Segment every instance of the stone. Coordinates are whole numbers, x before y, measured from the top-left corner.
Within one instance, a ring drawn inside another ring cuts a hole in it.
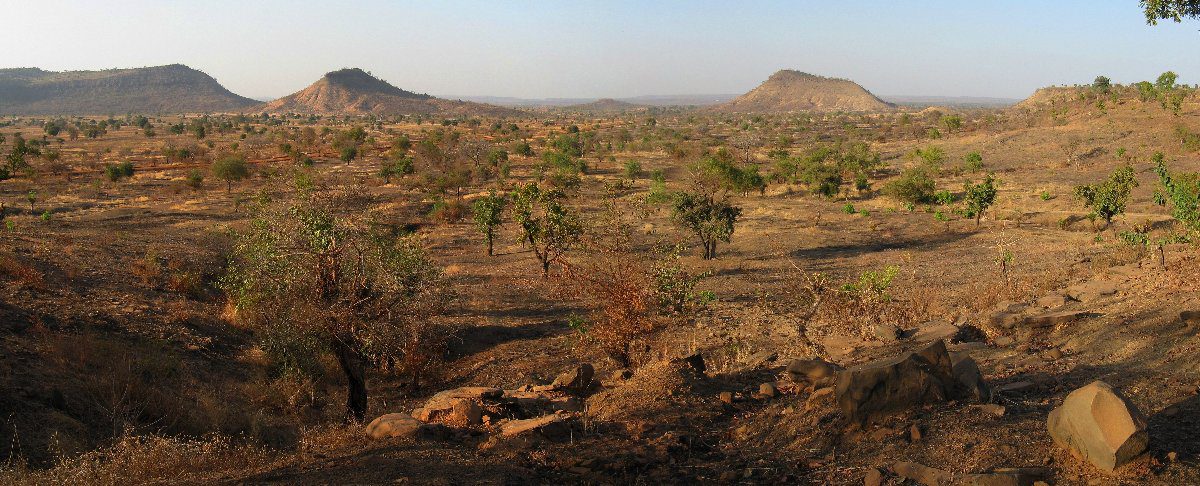
[[[1007,346],[1011,345],[1015,343],[1015,341],[1012,337],[1008,336],[999,336],[993,340],[993,343],[998,346]]]
[[[749,371],[761,368],[776,360],[778,356],[777,352],[767,351],[761,351],[754,354],[744,360],[741,366],[742,371]]]
[[[774,383],[761,383],[759,389],[759,395],[766,398],[774,398],[777,394],[777,390]]]
[[[1053,312],[1025,318],[1022,324],[1026,327],[1034,329],[1043,329],[1071,323],[1086,316],[1086,311],[1063,311],[1059,312]]]
[[[888,323],[876,323],[873,328],[875,336],[880,340],[886,343],[896,342],[902,337],[902,330],[894,324]]]
[[[954,477],[952,473],[942,470],[907,461],[903,461],[892,464],[891,468],[894,473],[905,478],[927,486],[939,486],[954,484]]]
[[[812,359],[797,359],[790,362],[786,368],[787,372],[795,383],[812,385],[815,388],[819,388],[831,386],[836,382],[836,373],[841,370],[841,367],[835,364],[827,362],[820,358],[814,358]]]
[[[994,390],[994,393],[998,393],[1021,392],[1030,388],[1034,385],[1032,382],[1026,381],[1017,381],[997,386]]]
[[[569,370],[557,376],[551,385],[555,390],[567,391],[573,393],[584,393],[591,389],[593,385],[594,369],[591,364],[585,363],[576,366]]]
[[[502,389],[486,387],[461,387],[440,392],[431,397],[423,406],[417,409],[412,413],[413,417],[424,422],[429,422],[435,420],[440,416],[449,414],[457,402],[464,400],[480,401],[491,399],[499,399],[504,393]]]
[[[1173,463],[1177,461],[1178,456],[1177,452],[1173,451],[1172,451],[1168,453],[1166,457],[1167,457],[1168,461]]]
[[[872,467],[867,469],[867,471],[864,477],[864,486],[881,486],[883,483],[883,474],[878,468]]]
[[[840,409],[850,422],[865,425],[892,414],[918,406],[967,397],[970,392],[955,379],[953,363],[946,349],[944,341],[939,340],[897,357],[868,363],[838,372],[835,390],[836,399]]]
[[[1051,436],[1057,445],[1067,449],[1078,458],[1087,460],[1103,471],[1111,472],[1142,454],[1147,448],[1149,438],[1146,428],[1146,420],[1132,404],[1110,385],[1101,381],[1096,381],[1070,393],[1061,406],[1051,411],[1047,421],[1047,426]]]
[[[1043,358],[1048,361],[1056,361],[1062,358],[1063,354],[1061,350],[1057,348],[1051,348],[1043,353]]]
[[[732,405],[734,401],[734,396],[732,392],[726,391],[720,393],[718,398],[722,402],[726,404]]]
[[[1043,309],[1053,309],[1065,306],[1068,302],[1068,297],[1061,293],[1055,292],[1051,292],[1035,301],[1034,305]]]
[[[569,440],[572,432],[570,422],[571,416],[563,414],[554,414],[541,417],[521,420],[510,420],[502,423],[500,427],[499,436],[506,438],[521,436],[534,436],[557,442]]]
[[[421,429],[421,427],[425,424],[410,415],[401,413],[391,413],[380,416],[369,423],[365,429],[365,433],[367,437],[377,440],[389,438],[409,438],[417,436]]]
[[[1089,303],[1104,297],[1114,295],[1118,292],[1118,288],[1115,283],[1101,280],[1094,280],[1088,282],[1075,285],[1067,289],[1067,295],[1073,299],[1083,303]]]
[[[916,424],[912,424],[909,430],[909,438],[910,442],[915,443],[921,441],[923,434],[922,429]]]
[[[975,486],[1032,486],[1042,479],[1049,478],[1052,474],[1051,469],[1038,467],[1028,468],[998,468],[989,473],[967,475],[964,483]]]
[[[826,388],[817,389],[806,399],[805,406],[806,411],[826,405],[825,401],[832,403],[834,392],[833,388],[826,387]]]
[[[951,357],[953,365],[952,369],[954,377],[965,390],[966,396],[979,403],[985,403],[990,401],[991,395],[989,388],[984,380],[975,360],[964,353],[956,353]]]
[[[976,408],[988,414],[999,417],[1004,415],[1006,412],[1006,408],[1001,405],[987,403],[989,404],[983,404],[975,405],[975,409]]]
[[[454,403],[446,421],[450,421],[457,425],[478,425],[482,423],[483,411],[482,407],[476,401],[469,399],[459,399]]]

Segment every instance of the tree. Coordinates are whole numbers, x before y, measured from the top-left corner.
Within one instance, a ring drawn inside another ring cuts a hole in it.
[[[248,166],[245,158],[240,155],[227,155],[214,162],[211,169],[213,173],[214,177],[225,181],[227,185],[227,192],[231,190],[233,183],[245,179],[249,174]]]
[[[543,276],[548,276],[550,266],[558,260],[579,241],[583,227],[577,215],[560,202],[565,196],[562,192],[554,189],[546,190],[539,188],[536,183],[531,182],[513,191],[511,195],[514,219],[522,227],[522,240],[530,245],[542,266]]]
[[[977,228],[984,212],[995,202],[997,194],[997,189],[995,185],[995,180],[993,174],[988,174],[983,181],[977,184],[973,184],[969,182],[965,184],[965,189],[963,215],[969,218],[974,218]]]
[[[1172,71],[1168,71],[1163,73],[1156,79],[1155,86],[1159,92],[1167,92],[1172,90],[1175,88],[1178,75]]]
[[[319,356],[332,352],[347,380],[346,421],[362,422],[367,412],[367,370],[369,366],[400,363],[401,371],[413,375],[414,384],[440,354],[440,334],[432,319],[441,314],[448,290],[441,273],[426,257],[416,237],[399,238],[370,232],[371,225],[359,221],[359,210],[348,210],[343,202],[321,197],[329,191],[302,191],[297,200],[265,201],[255,208],[253,222],[236,237],[229,268],[221,283],[236,311],[236,318],[252,328],[278,370],[319,374]]]
[[[355,159],[358,155],[358,150],[357,146],[353,145],[346,145],[341,148],[339,154],[339,159],[344,162],[348,163]]]
[[[1095,184],[1078,186],[1074,188],[1075,197],[1083,202],[1085,207],[1092,209],[1094,215],[1103,218],[1107,225],[1111,225],[1114,217],[1125,212],[1127,203],[1133,188],[1138,186],[1136,175],[1132,166],[1127,164],[1113,172],[1106,181]]]
[[[1108,93],[1111,88],[1111,79],[1105,76],[1101,75],[1096,77],[1092,85],[1093,89],[1102,93]]]
[[[682,192],[676,195],[671,217],[677,224],[695,234],[701,241],[703,248],[703,259],[715,259],[717,242],[730,242],[737,221],[741,214],[741,208],[732,205],[724,198],[718,199],[712,194]]]
[[[1177,23],[1188,17],[1195,18],[1200,17],[1200,0],[1141,0],[1140,5],[1143,7],[1147,23],[1151,25],[1157,25],[1158,20],[1172,20]]]
[[[1155,172],[1159,177],[1162,188],[1155,192],[1155,203],[1166,206],[1170,202],[1173,217],[1184,225],[1190,232],[1200,232],[1200,173],[1170,173],[1166,167],[1164,154],[1155,152],[1153,159],[1156,164]]]
[[[948,132],[953,132],[961,128],[962,124],[962,120],[961,116],[957,115],[945,115],[940,120],[942,125],[946,128]]]
[[[478,199],[472,203],[473,219],[477,227],[484,236],[488,256],[494,255],[493,246],[494,234],[495,230],[502,222],[502,214],[504,207],[507,203],[507,199],[502,195],[498,195],[494,191],[489,194]]]

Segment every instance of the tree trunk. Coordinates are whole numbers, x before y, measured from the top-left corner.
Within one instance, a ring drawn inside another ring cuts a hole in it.
[[[364,421],[367,410],[366,364],[362,356],[349,344],[348,340],[353,339],[348,336],[333,339],[333,346],[339,362],[347,380],[347,408],[344,422],[351,422],[360,423]]]
[[[550,262],[549,258],[546,258],[542,260],[543,277],[544,278],[548,277],[548,274],[550,266]]]
[[[488,256],[494,256],[493,243],[493,231],[489,228],[485,236],[487,248],[487,252]]]

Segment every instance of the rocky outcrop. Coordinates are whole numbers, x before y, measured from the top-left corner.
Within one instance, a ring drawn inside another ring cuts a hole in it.
[[[227,112],[243,112],[260,103],[232,93],[207,74],[183,65],[175,64],[164,66],[96,71],[76,71],[54,72],[34,68],[0,69],[0,114],[45,115],[103,115],[133,113],[161,114]]]
[[[893,358],[868,363],[838,372],[835,390],[836,400],[843,413],[851,422],[862,424],[876,422],[892,414],[922,405],[972,397],[982,399],[988,395],[977,367],[969,357],[959,357],[957,371],[955,360],[948,354],[944,341],[938,340],[915,351]],[[958,376],[964,377],[966,382],[960,382]]]
[[[488,116],[516,116],[522,113],[516,110],[487,104],[443,99],[424,94],[413,93],[394,86],[360,69],[352,68],[330,72],[305,89],[262,105],[261,111],[276,113],[331,114],[354,115],[372,114],[381,115],[435,114],[453,116],[483,115]]]

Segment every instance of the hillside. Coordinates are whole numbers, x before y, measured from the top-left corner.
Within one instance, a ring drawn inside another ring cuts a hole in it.
[[[777,72],[756,88],[726,103],[715,106],[713,110],[727,112],[749,112],[772,113],[809,111],[818,112],[830,112],[841,111],[858,112],[879,111],[891,109],[893,105],[888,104],[857,84],[848,80],[823,77],[792,70],[782,70]]]
[[[572,105],[560,108],[561,111],[580,113],[598,114],[603,113],[611,114],[637,110],[645,110],[647,106],[609,98],[604,98],[592,102]]]
[[[261,110],[273,113],[342,114],[357,115],[366,114],[389,115],[424,114],[512,116],[521,114],[516,110],[481,103],[448,100],[411,92],[396,87],[358,68],[348,68],[328,73],[307,88],[291,95],[266,103]]]
[[[55,72],[32,68],[0,69],[0,113],[37,115],[52,114],[75,114],[174,113],[223,112],[239,111],[258,103],[253,100],[232,93],[207,74],[180,64],[163,66],[95,71],[75,71]]]

